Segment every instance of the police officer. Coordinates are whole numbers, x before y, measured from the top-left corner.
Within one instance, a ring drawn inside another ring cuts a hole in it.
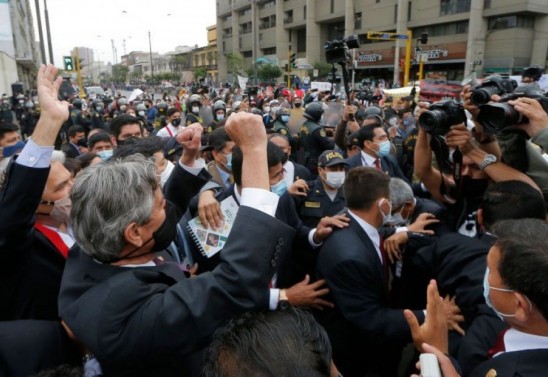
[[[290,111],[284,107],[279,107],[276,113],[276,118],[274,122],[273,128],[275,133],[278,133],[287,137],[291,147],[291,150],[294,151],[293,155],[290,157],[294,158],[296,157],[295,153],[298,149],[299,135],[292,133],[289,127]]]
[[[320,102],[311,102],[306,108],[303,115],[306,119],[300,128],[301,142],[305,150],[305,166],[310,170],[313,175],[317,175],[317,169],[318,157],[323,151],[333,149],[334,147],[334,141],[328,137],[320,122],[324,110],[323,108],[324,104]]]
[[[33,102],[29,100],[25,105],[25,110],[21,117],[20,122],[21,133],[23,138],[27,138],[31,136],[37,123],[39,116],[35,110],[35,106]]]
[[[77,98],[72,101],[73,108],[70,111],[70,120],[72,126],[79,125],[83,127],[86,133],[89,133],[89,129],[91,122],[87,119],[82,110],[83,106],[83,99]]]
[[[213,104],[212,108],[213,120],[209,124],[207,128],[206,133],[210,133],[219,127],[224,126],[226,119],[226,104],[223,100],[218,100]]]
[[[12,124],[14,119],[12,110],[9,97],[5,94],[3,94],[1,99],[0,108],[0,123],[3,124]]]
[[[14,108],[16,118],[19,122],[25,110],[25,97],[23,94],[19,94],[16,96],[16,100]]]
[[[147,109],[145,104],[144,103],[140,103],[135,106],[136,116],[141,124],[142,128],[146,129],[150,134],[154,131],[154,127],[153,124],[148,121],[147,116]]]
[[[167,124],[167,114],[168,106],[166,102],[162,101],[157,104],[157,115],[155,119],[153,124],[155,129],[158,130],[165,127]]]
[[[105,124],[104,115],[104,102],[98,99],[96,99],[92,102],[91,107],[92,111],[90,120],[91,124],[91,129],[100,129],[104,130],[108,132],[108,130]]]
[[[197,122],[203,125],[203,120],[199,114],[202,103],[200,95],[196,94],[192,94],[187,101],[186,112],[186,123],[185,121],[186,126]]]

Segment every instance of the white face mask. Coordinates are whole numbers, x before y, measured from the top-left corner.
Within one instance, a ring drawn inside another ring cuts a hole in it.
[[[383,219],[382,221],[382,225],[385,225],[389,223],[391,218],[392,207],[391,202],[386,199],[382,198],[381,201],[378,202],[378,207]],[[381,208],[381,206],[383,203],[383,201],[387,201],[389,206],[389,209],[387,214],[385,214]]]
[[[337,189],[341,187],[344,183],[345,177],[345,172],[343,171],[341,172],[326,172],[326,182],[329,186]]]
[[[194,114],[198,114],[199,112],[199,108],[198,106],[194,106],[192,107],[192,111]]]
[[[164,187],[174,168],[174,164],[170,161],[167,161],[166,167],[165,168],[162,172],[160,178],[160,182],[162,187]]]
[[[70,213],[72,204],[69,196],[67,195],[65,198],[55,201],[53,207],[52,211],[50,212],[50,216],[54,219],[64,224],[68,224],[70,217]]]

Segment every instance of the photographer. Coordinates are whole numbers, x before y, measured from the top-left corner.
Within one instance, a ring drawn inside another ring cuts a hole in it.
[[[360,125],[356,120],[356,116],[357,108],[352,105],[345,105],[344,112],[342,118],[340,122],[337,126],[335,130],[334,139],[335,143],[342,151],[346,151],[346,138],[352,133],[360,129]]]
[[[477,132],[475,137],[464,124],[464,118],[459,124],[447,125],[449,131],[431,130],[429,134],[424,128],[423,118],[419,117],[419,131],[415,147],[414,164],[414,170],[424,186],[431,194],[434,199],[447,205],[451,214],[452,226],[460,233],[473,237],[477,235],[476,222],[476,212],[483,194],[491,181],[497,182],[511,180],[517,180],[525,182],[538,189],[533,180],[523,173],[500,161],[500,155],[494,154],[496,146],[490,138],[482,139],[477,136],[482,134]],[[432,138],[437,141],[443,140],[441,148],[447,147],[454,150],[453,159],[461,153],[463,161],[456,165],[447,161],[438,161],[438,164],[450,166],[451,170],[443,173],[432,166],[432,151],[431,142]],[[429,106],[427,103],[419,103],[419,115],[426,113]],[[459,166],[459,174],[455,174],[455,166]],[[460,106],[451,101],[452,106]],[[438,135],[432,136],[437,131]],[[461,179],[455,180],[455,176]]]

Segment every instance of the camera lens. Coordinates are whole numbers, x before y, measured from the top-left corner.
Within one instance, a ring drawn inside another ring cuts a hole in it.
[[[442,134],[445,128],[444,126],[447,120],[448,116],[444,111],[438,110],[434,110],[428,111],[420,115],[419,119],[419,123],[422,128],[429,133]]]
[[[523,122],[523,118],[520,113],[515,110],[512,106],[506,103],[495,103],[493,104],[481,106],[478,120],[483,126],[486,132],[493,134],[497,134],[506,127]]]
[[[498,90],[496,87],[492,86],[490,87],[484,87],[476,89],[472,92],[470,99],[472,103],[478,106],[486,104],[491,100],[491,96],[494,94],[498,94]]]

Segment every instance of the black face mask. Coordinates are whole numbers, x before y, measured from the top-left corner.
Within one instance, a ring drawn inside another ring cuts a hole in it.
[[[178,127],[181,123],[181,119],[179,118],[177,119],[172,119],[171,123],[174,127]]]
[[[301,103],[295,103],[295,107],[297,108],[301,107]]]
[[[461,179],[461,186],[460,184],[461,189],[460,194],[465,197],[470,198],[481,198],[486,190],[489,183],[489,179],[473,179],[469,176],[463,176]]]
[[[177,235],[177,223],[179,218],[177,215],[177,208],[174,204],[169,201],[166,201],[166,217],[165,219],[157,230],[153,232],[152,239],[154,239],[154,245],[151,250],[155,252],[164,250],[174,241]]]

